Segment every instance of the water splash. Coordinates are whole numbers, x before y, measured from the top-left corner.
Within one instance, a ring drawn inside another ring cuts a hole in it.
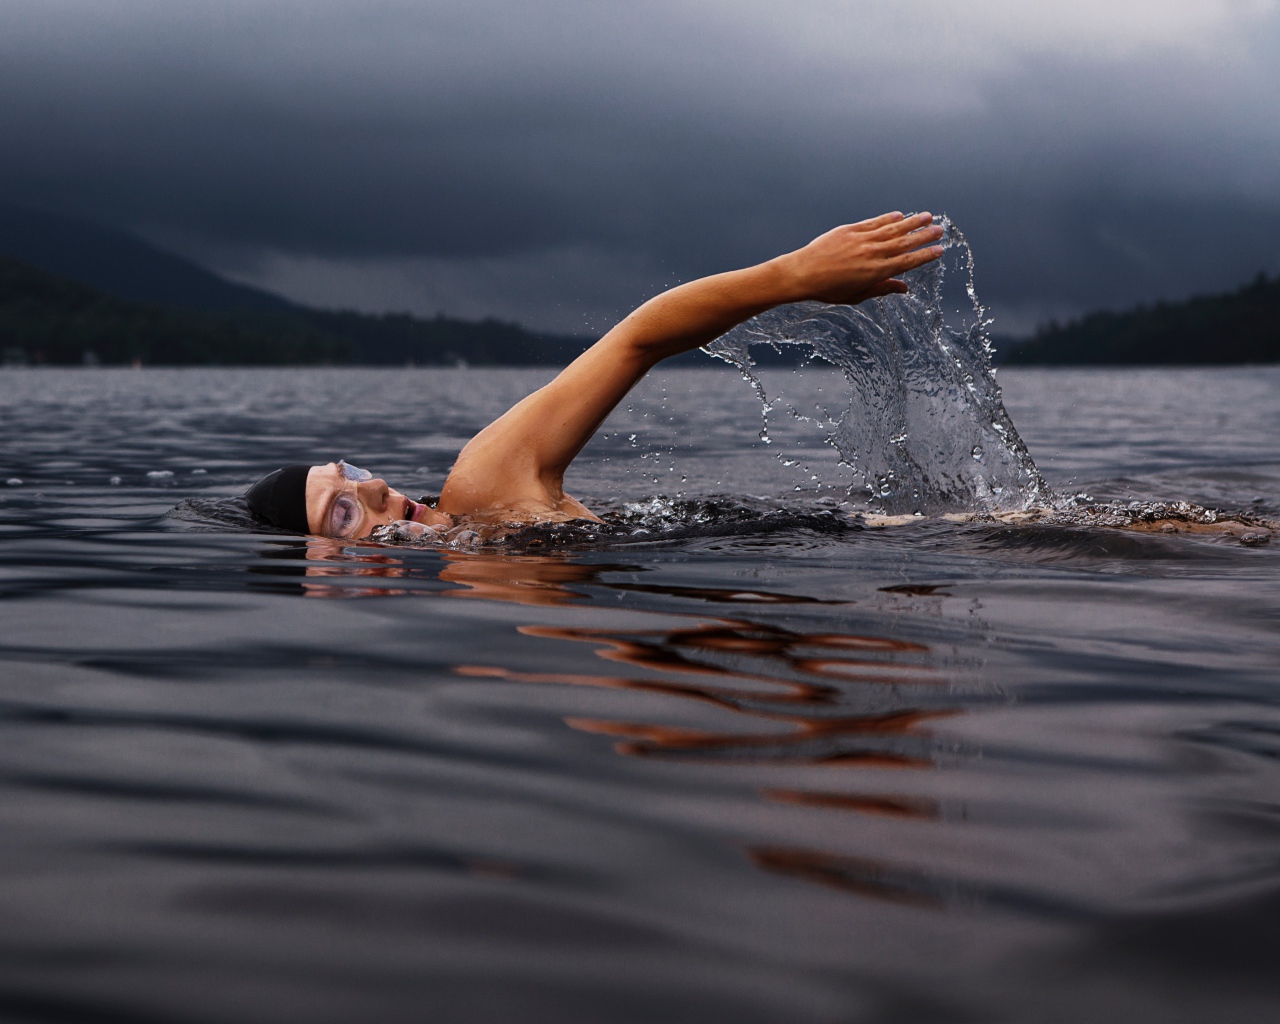
[[[749,351],[752,345],[801,345],[842,371],[849,388],[847,408],[823,425],[830,442],[858,478],[850,497],[885,513],[994,512],[1019,510],[1047,502],[1051,494],[1004,407],[992,365],[987,316],[973,286],[973,254],[962,232],[944,216],[943,258],[907,275],[912,292],[873,300],[856,307],[807,302],[778,307],[749,320],[705,347],[708,352],[737,366],[762,398],[766,420],[761,439],[768,440],[767,415],[773,408]]]
[[[540,550],[661,543],[713,538],[750,537],[760,541],[777,535],[793,546],[800,534],[837,535],[861,531],[862,525],[840,508],[778,508],[773,503],[731,496],[694,499],[659,497],[637,502],[597,506],[601,519],[523,523],[490,521],[483,518],[455,517],[452,527],[434,529],[418,523],[399,521],[376,528],[369,538],[373,542],[398,546],[446,549],[500,548],[513,553],[532,553]]]

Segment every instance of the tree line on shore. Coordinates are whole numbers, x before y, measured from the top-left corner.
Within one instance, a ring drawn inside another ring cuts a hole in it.
[[[396,365],[564,365],[593,339],[536,332],[498,320],[467,321],[439,315],[433,318],[323,311],[284,305],[278,309],[194,310],[127,300],[0,256],[0,358],[5,362],[56,365],[314,365],[337,364]],[[1236,292],[1144,307],[1125,312],[1097,312],[1063,325],[1054,323],[1039,329],[1029,341],[1001,341],[998,359],[1004,365],[1200,365],[1280,362],[1280,278],[1259,277]]]
[[[1262,273],[1255,280],[1234,292],[1142,307],[1124,312],[1097,312],[1063,325],[1054,322],[1040,329],[1026,342],[1001,343],[1000,362],[1006,365],[1168,365],[1255,364],[1280,362],[1280,276],[1270,280]]]
[[[591,339],[540,333],[493,319],[472,322],[448,317],[420,318],[405,314],[374,315],[293,308],[210,311],[177,308],[120,299],[91,287],[0,257],[0,358],[8,364],[65,365],[323,365],[328,364],[415,365],[516,365],[565,364],[585,348]]]

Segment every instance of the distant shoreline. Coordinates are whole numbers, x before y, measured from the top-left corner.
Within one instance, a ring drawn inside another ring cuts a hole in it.
[[[0,255],[0,297],[0,362],[6,365],[217,366],[564,366],[590,345],[595,337],[540,332],[492,318],[480,320],[310,309],[267,292],[232,282],[126,232],[43,213],[0,205]],[[993,338],[996,366],[1164,366],[1267,365],[1280,363],[1280,279],[1263,276],[1233,292],[1115,312],[1096,312],[1065,324],[1049,323],[1027,339]],[[801,356],[764,347],[752,352],[759,365],[795,366]],[[675,364],[712,366],[709,356],[690,352]]]
[[[1267,365],[1280,363],[1280,276],[1272,280],[1260,274],[1254,281],[1231,293],[1192,298],[1178,303],[1160,303],[1122,312],[1097,312],[1063,325],[1052,323],[1038,330],[1029,340],[994,339],[997,365],[1130,366],[1156,366]]]

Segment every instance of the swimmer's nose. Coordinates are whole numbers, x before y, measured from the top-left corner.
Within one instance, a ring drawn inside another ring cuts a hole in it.
[[[358,484],[358,489],[361,499],[370,510],[379,514],[385,510],[390,490],[385,480],[378,477]]]

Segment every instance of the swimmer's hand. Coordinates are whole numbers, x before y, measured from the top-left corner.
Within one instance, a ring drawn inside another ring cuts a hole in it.
[[[771,261],[782,274],[790,301],[815,300],[836,304],[856,304],[871,298],[908,291],[908,285],[897,276],[941,257],[943,249],[933,244],[943,237],[943,228],[932,224],[933,216],[926,212],[906,217],[896,212],[830,230],[802,248]]]

